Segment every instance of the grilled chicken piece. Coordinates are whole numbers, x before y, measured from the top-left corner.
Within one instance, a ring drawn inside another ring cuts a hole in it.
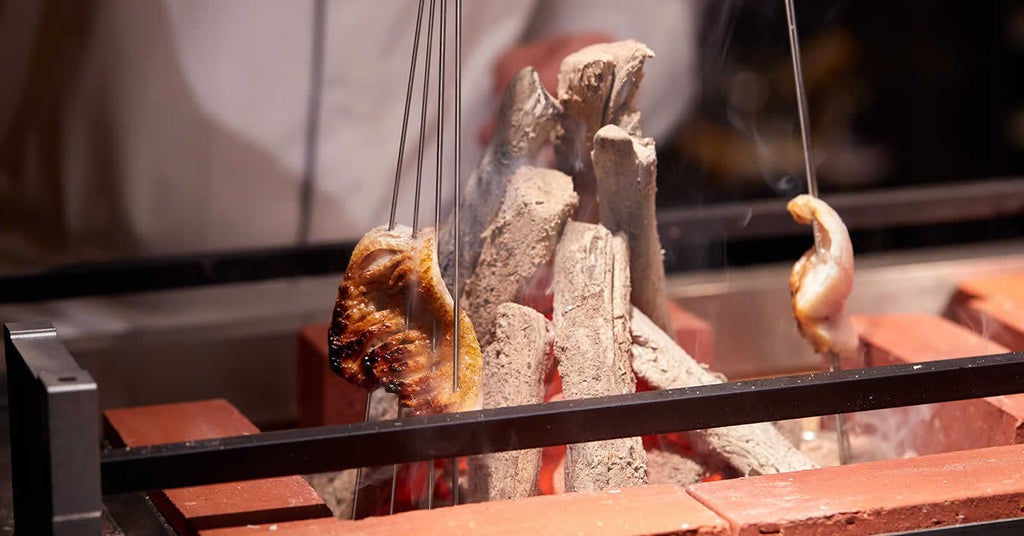
[[[457,392],[453,390],[453,364],[454,310],[453,301],[441,277],[437,260],[434,228],[421,229],[414,237],[410,228],[399,226],[392,230],[382,227],[371,229],[356,246],[340,285],[328,335],[330,365],[336,373],[351,382],[368,389],[379,385],[398,395],[400,404],[417,414],[438,413],[476,409],[480,408],[482,356],[474,329],[465,311],[459,315],[459,384]]]
[[[790,288],[793,301],[793,311],[800,333],[818,353],[832,352],[844,358],[855,355],[858,343],[857,333],[845,309],[845,304],[853,286],[854,260],[852,247],[846,226],[836,212],[821,200],[805,194],[797,196],[788,203],[787,209],[799,224],[817,224],[815,231],[815,245],[796,262],[790,275]]]

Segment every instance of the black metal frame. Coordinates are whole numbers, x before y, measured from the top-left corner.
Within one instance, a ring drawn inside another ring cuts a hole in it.
[[[18,533],[23,534],[58,534],[63,535],[100,534],[102,503],[100,480],[100,435],[97,386],[87,371],[80,368],[59,340],[53,326],[44,323],[4,324],[4,349],[7,367],[11,448],[13,503]]]
[[[0,277],[0,303],[25,303],[38,301],[150,291],[319,275],[344,271],[355,243],[344,242],[307,246],[239,251],[75,264],[37,272]]]
[[[102,494],[107,494],[337,470],[615,438],[664,433],[1024,392],[1024,353],[1017,353],[727,383],[697,387],[348,425],[289,430],[193,442],[99,451],[97,385],[74,361],[49,324],[5,324],[4,339],[10,394],[12,455],[17,529],[32,534],[68,534],[99,533]],[[976,530],[956,534],[987,534],[986,529],[1024,530],[1024,518],[974,526]]]

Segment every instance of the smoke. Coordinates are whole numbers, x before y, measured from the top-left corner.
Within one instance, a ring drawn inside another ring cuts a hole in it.
[[[704,16],[702,64],[703,112],[728,130],[724,135],[726,158],[733,163],[721,179],[728,183],[747,182],[742,189],[748,190],[754,187],[758,177],[776,196],[791,197],[804,191],[804,165],[786,22],[782,2],[728,0],[708,5]],[[828,23],[836,18],[842,2],[834,2],[822,16],[808,22],[800,42],[807,43],[814,22]],[[818,150],[813,163],[817,168],[824,162]]]
[[[850,431],[852,436],[859,439],[854,445],[858,461],[866,461],[910,457],[915,457],[922,452],[922,439],[930,434],[934,434],[933,421],[936,409],[935,404],[913,406],[857,413],[851,420]]]

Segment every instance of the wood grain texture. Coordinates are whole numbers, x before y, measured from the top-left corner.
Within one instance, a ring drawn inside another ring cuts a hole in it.
[[[566,226],[555,257],[553,325],[555,330],[554,351],[566,400],[635,392],[635,379],[630,362],[630,355],[628,246],[622,235],[614,236],[602,226],[569,221]],[[639,437],[569,445],[566,466],[566,491],[597,490],[646,483],[646,455]]]
[[[667,305],[666,282],[662,249],[658,233],[655,206],[657,163],[654,139],[634,136],[616,125],[606,125],[596,132],[593,144],[592,159],[596,181],[601,223],[611,231],[624,233],[628,240],[630,253],[629,265],[632,280],[631,301],[665,332],[672,333],[672,323]]]
[[[494,341],[485,350],[484,361],[483,408],[493,408],[542,403],[544,399],[544,381],[549,369],[549,354],[551,347],[551,324],[539,313],[527,307],[512,303],[506,303],[497,307]],[[522,498],[537,494],[541,463],[542,449],[537,448],[470,457],[470,500],[475,501],[487,501]]]
[[[520,166],[533,163],[543,147],[547,146],[559,121],[561,109],[555,99],[544,89],[536,72],[531,66],[516,74],[506,87],[496,115],[497,122],[490,141],[476,170],[462,190],[459,228],[460,248],[459,255],[460,287],[465,284],[466,277],[474,272],[483,244],[481,236],[497,212],[504,196],[509,176]],[[439,262],[443,278],[451,286],[454,278],[455,260],[454,251],[455,237],[454,216],[452,210],[441,224],[439,232]],[[461,292],[462,288],[455,288],[452,293]]]
[[[589,46],[569,55],[563,60],[558,77],[558,101],[562,108],[561,127],[556,136],[554,147],[558,168],[573,177],[575,188],[581,199],[576,218],[581,221],[596,222],[596,185],[591,157],[594,136],[601,127],[609,124],[618,125],[629,133],[640,135],[640,113],[633,102],[642,79],[645,60],[655,55],[647,46],[636,41],[627,40]]]
[[[510,179],[499,211],[483,234],[483,245],[475,271],[465,286],[461,304],[470,316],[482,347],[486,348],[494,336],[494,321],[499,305],[508,302],[520,302],[519,298],[525,286],[538,274],[538,270],[546,269],[552,257],[566,221],[576,206],[578,198],[573,191],[571,177],[554,170],[523,166],[516,170]]]
[[[693,435],[709,453],[720,457],[730,466],[744,475],[769,474],[815,468],[815,464],[798,450],[769,423],[753,424],[711,429],[699,431]],[[695,361],[666,334],[639,310],[633,308],[631,322],[633,341],[633,366],[637,376],[643,379],[654,388],[668,389],[722,383],[725,378],[710,371]]]

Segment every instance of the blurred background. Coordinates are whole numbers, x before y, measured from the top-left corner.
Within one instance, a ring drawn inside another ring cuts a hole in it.
[[[821,195],[888,190],[894,202],[914,188],[977,184],[980,192],[986,179],[1019,176],[1024,168],[1024,89],[1021,74],[1024,58],[1024,2],[990,1],[969,5],[953,1],[922,3],[907,1],[882,1],[796,3]],[[789,196],[806,191],[784,11],[780,2],[711,2],[704,7],[700,44],[701,94],[693,115],[682,122],[669,143],[660,144],[660,201],[664,206],[697,206]],[[961,223],[955,211],[944,220],[916,226],[877,225],[874,230],[853,229],[858,253],[1020,237],[1020,214]],[[805,246],[777,240],[719,242],[708,236],[709,255],[695,263],[710,265],[744,264],[790,258]],[[879,211],[901,210],[897,207],[879,206]],[[663,180],[678,175],[686,180]]]
[[[339,273],[356,238],[387,219],[418,2],[311,1],[295,3],[94,0],[69,3],[0,2],[0,67],[9,80],[0,89],[0,321],[52,321],[82,363],[107,386],[100,391],[104,407],[226,395],[259,422],[283,425],[295,416],[293,357],[297,329],[329,320]],[[654,49],[639,96],[645,133],[658,141],[658,230],[666,251],[672,297],[717,330],[717,366],[728,375],[745,376],[816,368],[817,362],[788,318],[787,272],[811,242],[810,232],[785,213],[784,202],[807,189],[783,2],[654,0],[625,4],[610,0],[517,1],[467,3],[465,37],[463,170],[475,168],[503,83],[524,65],[535,66],[551,91],[563,55],[595,42],[636,37]],[[1024,1],[996,0],[976,3],[832,0],[796,3],[820,195],[843,215],[851,231],[859,271],[852,312],[939,312],[959,275],[1019,261],[1024,216]],[[418,140],[415,114],[403,164],[399,223],[411,217]],[[426,169],[433,170],[437,113],[432,97],[424,144]],[[434,197],[428,186],[420,206],[430,214]]]
[[[0,2],[0,233],[0,321],[52,321],[75,357],[100,381],[101,405],[108,407],[225,396],[263,426],[287,426],[295,421],[295,337],[301,327],[328,321],[348,249],[366,230],[387,221],[417,2],[336,1],[233,2],[95,0],[32,3]],[[466,2],[463,170],[475,167],[504,81],[523,65],[535,65],[550,90],[563,56],[589,43],[635,37],[656,50],[640,92],[645,134],[657,139],[659,224],[674,299],[715,328],[718,369],[736,378],[813,369],[820,364],[797,334],[788,312],[788,270],[812,240],[807,228],[793,224],[783,205],[806,188],[783,1],[695,0]],[[851,311],[939,313],[962,274],[1023,264],[1024,188],[1024,1],[796,1],[820,190],[850,226],[859,268]],[[436,103],[431,104],[424,147],[429,171],[436,146]],[[415,175],[417,135],[409,135],[402,175]],[[400,221],[410,218],[413,196],[407,180],[399,204]],[[433,171],[425,176],[424,217],[432,217]]]
[[[0,91],[0,273],[24,272],[74,261],[206,252],[351,240],[384,219],[398,138],[406,65],[415,14],[414,1],[381,8],[370,2],[305,2],[294,6],[108,1],[91,0],[69,4],[0,2],[1,67],[8,81]],[[647,42],[659,56],[649,63],[641,104],[659,148],[659,201],[666,222],[686,222],[666,238],[671,271],[717,268],[791,259],[806,243],[765,232],[751,234],[727,218],[751,209],[757,227],[760,201],[785,199],[806,190],[783,2],[674,0],[641,2],[627,11],[611,2],[571,0],[543,3],[520,0],[505,4],[483,2],[467,11],[466,130],[464,169],[473,169],[480,154],[479,136],[495,106],[502,69],[536,64],[549,86],[562,55],[592,41],[633,37]],[[993,179],[1019,176],[1024,166],[1024,92],[1019,74],[1024,56],[1024,4],[1016,0],[994,0],[968,5],[950,0],[928,3],[835,0],[797,3],[819,181],[824,198],[867,192],[934,198],[927,188],[978,183],[974,195],[1010,203]],[[1004,206],[936,216],[890,222],[900,207],[860,202],[869,224],[851,226],[859,253],[1011,238],[1021,234],[1020,214]],[[436,147],[431,123],[425,145],[429,155]],[[408,193],[403,193],[400,214],[412,211]]]
[[[296,335],[302,327],[328,322],[348,249],[366,230],[387,221],[416,10],[415,1],[309,0],[292,2],[83,0],[72,2],[0,2],[0,321],[51,321],[76,360],[98,380],[102,408],[225,397],[264,429],[296,423]],[[736,378],[818,369],[820,362],[798,335],[789,314],[789,267],[812,242],[809,230],[792,222],[784,203],[806,188],[783,0],[545,0],[466,1],[463,170],[475,168],[503,81],[523,65],[535,65],[550,89],[564,54],[596,41],[635,38],[655,49],[640,93],[645,133],[657,139],[659,226],[673,299],[714,328],[716,369]],[[820,193],[847,221],[859,268],[849,307],[854,313],[920,312],[939,315],[962,276],[1024,266],[1024,0],[796,0]],[[431,98],[424,153],[436,151],[436,105]],[[418,136],[409,136],[402,176],[414,175]],[[399,199],[400,221],[410,218],[413,194],[407,186]],[[433,186],[426,187],[423,206],[432,205]]]

